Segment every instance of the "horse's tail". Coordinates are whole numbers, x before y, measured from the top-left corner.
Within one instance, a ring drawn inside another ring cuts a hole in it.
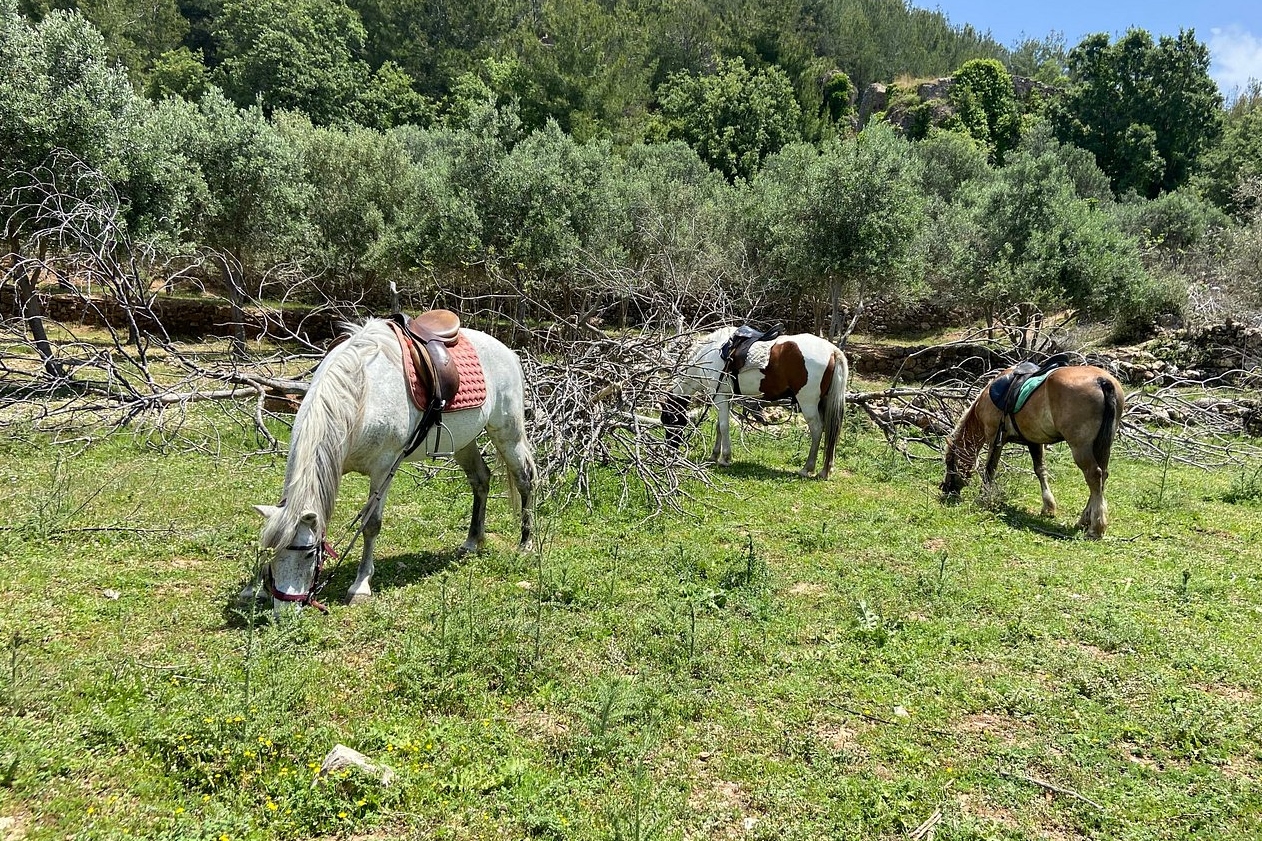
[[[1095,460],[1101,469],[1107,471],[1108,464],[1117,427],[1118,411],[1118,395],[1112,381],[1104,377],[1097,377],[1097,381],[1103,394],[1104,404],[1101,420],[1101,424],[1093,443],[1093,453]]]
[[[832,357],[832,378],[827,394],[821,397],[821,412],[824,424],[824,471],[831,470],[836,448],[845,416],[846,396],[849,375],[848,362],[843,352],[836,350]]]

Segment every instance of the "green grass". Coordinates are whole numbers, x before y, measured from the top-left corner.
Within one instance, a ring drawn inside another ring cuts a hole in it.
[[[651,519],[599,499],[591,510],[541,511],[542,551],[521,557],[510,550],[516,523],[502,493],[490,503],[491,550],[457,561],[471,499],[466,483],[448,471],[424,485],[405,473],[389,497],[372,604],[279,622],[238,614],[231,603],[255,557],[256,504],[278,498],[284,464],[228,431],[214,454],[148,450],[123,436],[76,453],[15,440],[0,446],[0,795],[0,835],[25,838],[767,838],[902,838],[940,809],[936,839],[1255,838],[1262,834],[1259,496],[1242,477],[1115,459],[1110,487],[1112,526],[1103,543],[1070,534],[1087,492],[1062,446],[1049,453],[1061,513],[1055,522],[1038,518],[1038,486],[1015,448],[1002,472],[998,503],[979,505],[975,484],[954,507],[937,502],[938,465],[894,459],[873,430],[849,430],[831,481],[798,480],[804,437],[746,434],[715,492],[697,488],[686,515]],[[354,773],[313,785],[313,768],[340,741],[395,769],[389,788]],[[346,523],[364,498],[364,481],[347,479],[336,518]],[[352,560],[336,568],[327,596],[341,596],[354,574]]]

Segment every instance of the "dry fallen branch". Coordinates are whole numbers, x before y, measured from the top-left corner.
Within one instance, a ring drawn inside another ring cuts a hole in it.
[[[997,772],[1000,776],[1018,780],[1032,784],[1051,792],[1066,795],[1088,804],[1101,811],[1105,811],[1105,807],[1099,802],[1076,791],[1039,778],[1024,774],[1011,772],[999,767]]]

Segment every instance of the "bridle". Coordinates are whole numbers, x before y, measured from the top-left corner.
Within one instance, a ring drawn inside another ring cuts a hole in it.
[[[277,600],[312,607],[323,614],[328,614],[329,608],[315,598],[327,585],[329,579],[321,580],[326,558],[338,559],[338,555],[327,539],[307,544],[286,546],[287,551],[303,551],[305,557],[315,556],[315,567],[312,586],[306,593],[294,594],[286,593],[276,588],[270,565],[268,564],[265,576],[265,584],[272,597]]]

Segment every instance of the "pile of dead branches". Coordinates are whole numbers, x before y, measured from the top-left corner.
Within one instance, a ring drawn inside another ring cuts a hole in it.
[[[283,297],[314,288],[297,266],[279,266],[250,293],[239,287],[233,295],[236,320],[222,340],[176,341],[158,306],[159,293],[175,282],[194,292],[209,270],[239,278],[228,256],[202,253],[172,257],[128,238],[117,198],[99,174],[68,168],[79,180],[72,189],[34,172],[20,195],[10,196],[9,212],[21,215],[37,248],[11,251],[0,264],[0,294],[13,297],[12,316],[0,319],[0,432],[24,435],[33,428],[84,441],[121,430],[161,430],[160,441],[200,445],[214,438],[214,422],[184,433],[195,403],[221,408],[218,416],[252,430],[264,451],[284,447],[272,431],[295,411],[327,342],[306,326],[340,316],[353,322],[369,315],[353,303],[331,302],[296,322]],[[732,276],[676,272],[674,261],[659,260],[638,272],[598,265],[568,282],[564,311],[555,310],[558,295],[538,296],[496,277],[497,301],[475,298],[401,302],[402,309],[417,310],[436,304],[458,310],[467,324],[499,336],[519,351],[528,384],[528,427],[546,495],[562,503],[601,497],[646,503],[652,512],[679,507],[688,490],[713,481],[705,465],[687,455],[705,450],[695,445],[677,451],[665,445],[658,409],[694,339],[724,324],[738,323],[763,303],[756,288],[737,283]],[[1009,365],[1065,349],[1065,326],[1025,320],[1018,329],[993,329],[906,354],[903,368],[884,389],[851,392],[849,399],[908,459],[936,459],[962,412],[990,378]],[[1129,392],[1121,444],[1131,455],[1207,468],[1261,464],[1262,401],[1241,386],[1248,378],[1184,383],[1166,374]],[[42,307],[50,281],[77,305],[78,320],[48,318]],[[793,412],[766,413],[745,411],[746,427],[771,429],[793,421]],[[247,308],[253,332],[267,335],[267,343],[245,345]],[[1080,354],[1080,361],[1116,368],[1108,357]],[[262,289],[274,291],[265,304]]]

